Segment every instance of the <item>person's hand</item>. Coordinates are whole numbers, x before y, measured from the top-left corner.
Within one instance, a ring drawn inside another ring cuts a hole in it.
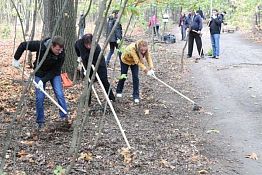
[[[150,69],[147,73],[148,76],[155,76],[154,72],[155,71],[151,69],[151,71]]]
[[[121,40],[122,39],[117,39],[117,44],[120,44]]]
[[[213,15],[212,18],[215,19],[218,17],[215,15]]]
[[[79,61],[78,67],[77,65],[77,69],[79,72],[82,68],[82,65]]]
[[[80,57],[79,58],[78,56],[77,61],[79,64],[82,60],[82,58]]]
[[[37,82],[37,87],[38,89],[42,89],[43,91],[44,87],[43,89],[43,84],[42,80],[39,80],[38,84]]]
[[[13,58],[12,65],[13,67],[18,68],[20,67],[20,64],[18,60],[14,59]]]

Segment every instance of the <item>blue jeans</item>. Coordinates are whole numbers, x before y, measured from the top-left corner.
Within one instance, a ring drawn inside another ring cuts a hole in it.
[[[133,99],[139,99],[139,79],[138,75],[139,73],[139,69],[138,65],[132,65],[130,66],[122,62],[122,59],[121,62],[121,74],[127,74],[128,72],[128,68],[130,67],[132,72],[133,86]],[[118,93],[122,93],[124,87],[125,79],[120,79],[122,80],[119,80],[116,91]]]
[[[181,26],[181,31],[182,39],[180,40],[185,40],[186,38],[186,26],[184,25]]]
[[[109,64],[110,61],[112,56],[114,53],[115,48],[118,49],[118,45],[117,42],[111,42],[109,43],[110,45],[110,50],[108,55],[107,56],[106,60],[106,64]],[[120,60],[121,58],[121,52],[118,52],[119,58]]]
[[[81,39],[84,34],[84,28],[80,28],[79,31],[79,36]]]
[[[219,55],[219,51],[220,47],[219,49],[220,45],[219,43],[220,41],[220,34],[215,34],[211,35],[211,41],[212,45],[213,57],[218,57]]]
[[[64,96],[61,79],[61,78],[60,74],[59,76],[55,76],[54,78],[50,80],[52,86],[56,97],[59,105],[67,112],[67,107],[66,102]],[[37,117],[36,122],[39,124],[41,124],[45,122],[44,113],[44,102],[45,94],[40,90],[41,89],[35,88],[36,100],[36,113]],[[60,117],[63,118],[67,118],[67,115],[65,114],[61,111],[59,111]],[[38,83],[41,79],[40,77],[35,76],[35,82]],[[46,83],[43,83],[44,88],[45,90]]]

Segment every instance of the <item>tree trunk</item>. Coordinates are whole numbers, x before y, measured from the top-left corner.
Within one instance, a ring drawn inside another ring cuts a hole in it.
[[[65,11],[64,11],[62,19],[58,28],[55,33],[63,37],[65,41],[65,48],[66,56],[63,68],[63,72],[67,72],[71,78],[73,77],[74,73],[74,69],[76,66],[76,55],[74,49],[74,44],[76,40],[76,13],[77,3],[76,3],[72,0],[70,0],[67,5]],[[45,13],[44,18],[48,18],[43,21],[49,21],[49,24],[45,24],[45,28],[46,28],[45,32],[45,36],[49,36],[53,32],[54,28],[53,28],[57,18],[60,12],[64,2],[64,0],[60,0],[52,1],[54,0],[49,0],[48,3],[44,1],[44,6],[48,9],[45,9]],[[47,32],[49,34],[47,35],[46,34]]]
[[[27,0],[26,4],[27,4],[26,10],[25,25],[25,34],[28,35],[30,23],[31,15],[31,11],[30,7],[32,3],[32,1],[31,0]]]

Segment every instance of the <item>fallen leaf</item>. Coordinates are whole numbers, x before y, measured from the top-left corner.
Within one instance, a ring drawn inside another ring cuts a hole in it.
[[[161,166],[173,169],[175,169],[175,166],[171,165],[167,160],[163,159],[162,160],[161,158],[160,163]]]
[[[213,132],[216,133],[220,133],[220,131],[215,129],[211,129],[205,132],[208,134],[209,134]]]
[[[197,172],[200,174],[208,174],[208,171],[204,170],[201,170]]]
[[[21,158],[26,156],[27,155],[29,154],[25,152],[27,151],[23,150],[21,150],[21,151],[17,153],[17,157]]]
[[[258,160],[257,154],[256,153],[253,153],[246,155],[245,158],[249,158],[254,160]]]
[[[35,141],[21,141],[20,143],[30,146],[32,146],[34,142]]]
[[[131,152],[129,148],[122,148],[120,152],[120,153],[124,158],[124,163],[128,163],[127,164],[131,163],[133,158],[133,154]]]
[[[145,115],[149,115],[149,110],[147,109],[144,111]]]
[[[87,161],[89,161],[93,159],[93,156],[91,152],[86,152],[88,153],[81,153],[79,159],[82,160],[80,159]]]

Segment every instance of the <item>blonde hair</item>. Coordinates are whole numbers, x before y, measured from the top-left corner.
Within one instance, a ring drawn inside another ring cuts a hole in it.
[[[140,40],[139,39],[138,44],[139,49],[141,46],[144,47],[148,47],[148,42],[144,40]]]

